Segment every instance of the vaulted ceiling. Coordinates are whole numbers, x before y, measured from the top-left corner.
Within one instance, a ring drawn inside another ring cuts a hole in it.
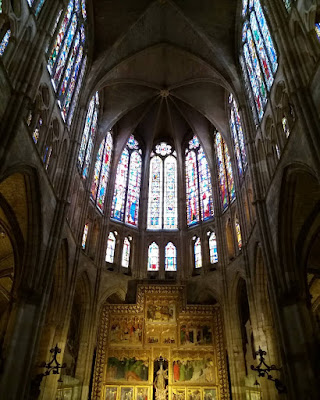
[[[149,1],[145,0],[93,0],[93,55],[94,61],[87,87],[88,96],[95,90],[99,90],[102,98],[103,110],[100,120],[101,139],[111,127],[117,126],[118,138],[117,147],[122,148],[129,135],[134,132],[142,139],[149,150],[158,139],[167,138],[173,142],[176,148],[180,147],[189,131],[196,132],[205,146],[209,142],[213,124],[224,134],[227,130],[226,100],[229,92],[238,89],[236,22],[240,3],[235,0],[178,0],[174,1],[168,0]]]

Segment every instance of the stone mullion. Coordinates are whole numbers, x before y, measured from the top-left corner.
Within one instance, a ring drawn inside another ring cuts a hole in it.
[[[297,64],[301,58],[296,52],[291,37],[287,34],[288,22],[281,13],[275,11],[278,7],[278,2],[274,0],[264,0],[267,6],[269,11],[268,15],[274,32],[274,39],[279,47],[279,52],[283,58],[283,65],[286,83],[288,88],[288,96],[292,99],[298,119],[302,126],[302,130],[306,136],[309,143],[310,150],[314,162],[319,173],[320,169],[320,154],[316,149],[320,148],[320,135],[319,131],[320,121],[308,86],[304,82],[309,81],[309,77],[303,77],[299,71],[299,67]]]

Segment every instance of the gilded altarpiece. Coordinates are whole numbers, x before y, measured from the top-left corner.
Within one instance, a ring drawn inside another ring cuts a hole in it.
[[[92,395],[92,400],[229,400],[226,364],[220,306],[186,305],[184,286],[166,286],[150,285],[138,287],[136,304],[107,305],[103,307],[99,334]]]

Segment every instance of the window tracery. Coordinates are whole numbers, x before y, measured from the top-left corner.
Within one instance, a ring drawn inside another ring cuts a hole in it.
[[[109,263],[113,263],[114,262],[114,258],[116,242],[116,238],[114,233],[112,232],[110,232],[108,238],[107,246],[106,255],[105,261]]]
[[[221,135],[220,132],[216,132],[215,139],[215,144],[217,163],[218,177],[222,207],[224,211],[228,206],[235,198],[235,187],[232,168],[231,161],[227,145]]]
[[[231,93],[229,97],[230,113],[230,120],[229,120],[234,146],[239,174],[240,177],[242,177],[244,173],[245,169],[247,165],[247,157],[244,142],[244,137],[242,124],[240,115],[237,104],[232,94]]]
[[[78,158],[78,167],[82,175],[83,179],[87,178],[91,161],[91,157],[94,144],[94,140],[96,132],[98,116],[99,98],[98,92],[96,92],[91,99],[86,116],[82,139],[79,151]]]
[[[256,123],[261,120],[264,114],[264,110],[267,103],[267,97],[273,83],[275,74],[278,67],[277,55],[265,16],[259,0],[250,0],[249,2],[244,0],[242,13],[244,20],[242,35],[242,54],[240,60],[245,80],[245,84],[246,88],[249,93],[249,98]]]
[[[148,271],[159,271],[159,246],[154,242],[152,243],[151,243],[148,249]]]
[[[48,60],[47,68],[51,77],[52,84],[57,96],[58,104],[61,110],[61,114],[64,121],[70,125],[78,98],[80,89],[82,82],[87,60],[85,48],[86,37],[84,12],[82,10],[82,5],[85,9],[85,5],[84,0],[80,8],[79,0],[70,0],[62,20],[55,37]]]
[[[165,250],[165,271],[176,271],[177,269],[177,251],[175,245],[171,242],[170,242],[166,245]]]
[[[132,226],[138,226],[139,204],[142,167],[141,149],[139,148],[139,144],[132,134],[131,135],[123,151],[118,164],[111,213],[111,218],[120,222],[124,222]]]
[[[105,138],[100,145],[96,160],[93,179],[91,187],[91,198],[95,203],[97,207],[100,211],[103,211],[107,185],[108,183],[111,163],[111,159],[113,146],[113,141],[111,132],[108,132]]]
[[[196,135],[192,139],[189,142],[188,148],[186,150],[185,166],[186,174],[186,189],[187,211],[187,224],[190,226],[201,221],[204,221],[213,217],[214,215],[212,191],[211,176],[204,151]]]
[[[149,181],[148,214],[148,229],[175,229],[178,227],[177,206],[177,161],[174,152],[169,144],[162,142],[155,147],[155,152],[151,153]]]

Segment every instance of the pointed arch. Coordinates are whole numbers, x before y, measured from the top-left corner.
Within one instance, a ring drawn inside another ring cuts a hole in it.
[[[159,247],[156,242],[154,242],[150,244],[148,250],[148,271],[159,271],[160,266],[159,261]]]

